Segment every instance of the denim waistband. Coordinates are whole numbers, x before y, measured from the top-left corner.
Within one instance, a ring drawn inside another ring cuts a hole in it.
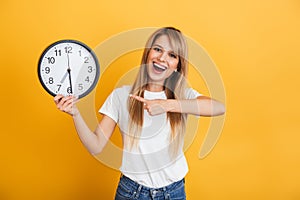
[[[146,193],[157,194],[162,193],[162,194],[166,192],[167,191],[173,190],[175,188],[180,184],[184,183],[185,181],[185,179],[184,178],[171,184],[164,187],[156,188],[151,188],[140,184],[132,180],[128,177],[122,174],[121,173],[121,177],[123,184],[124,182],[127,186],[137,189],[135,190],[141,193],[148,194]]]

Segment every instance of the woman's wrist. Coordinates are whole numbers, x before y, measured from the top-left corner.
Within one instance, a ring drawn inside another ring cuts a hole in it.
[[[72,112],[69,114],[74,118],[80,115],[80,113],[76,106],[75,105],[72,109]]]
[[[166,112],[181,112],[180,105],[180,104],[179,100],[173,99],[167,99],[167,103],[165,108]]]

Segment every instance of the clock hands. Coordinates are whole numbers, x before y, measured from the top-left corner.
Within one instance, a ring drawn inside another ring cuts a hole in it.
[[[67,52],[68,64],[67,73],[69,74],[69,78],[70,88],[70,94],[72,94],[73,93],[72,88],[71,72],[71,69],[69,63],[69,55]]]

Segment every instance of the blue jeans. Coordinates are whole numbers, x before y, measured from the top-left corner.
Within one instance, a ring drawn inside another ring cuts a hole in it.
[[[173,183],[165,187],[159,188],[150,188],[139,184],[134,181],[123,175],[122,175],[120,179],[116,193],[115,200],[184,200],[186,199],[184,178],[181,180]]]

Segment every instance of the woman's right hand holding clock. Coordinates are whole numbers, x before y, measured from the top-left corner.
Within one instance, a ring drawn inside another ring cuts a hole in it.
[[[76,106],[76,104],[77,98],[73,96],[64,96],[60,94],[59,94],[54,97],[54,101],[56,105],[56,106],[59,110],[68,114],[72,116],[74,116],[78,114],[79,112]]]

